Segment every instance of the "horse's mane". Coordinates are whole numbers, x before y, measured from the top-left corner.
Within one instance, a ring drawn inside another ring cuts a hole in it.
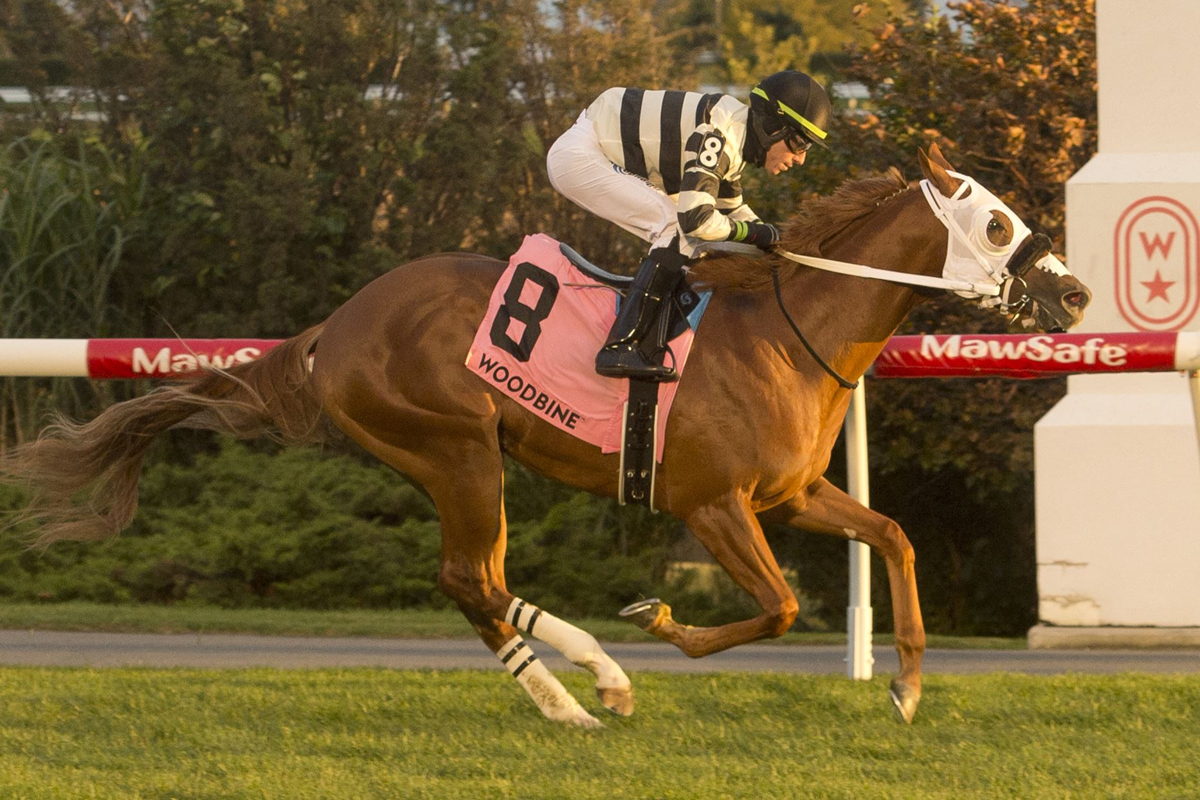
[[[823,244],[846,227],[883,203],[912,187],[894,166],[884,173],[844,182],[832,194],[814,199],[801,208],[799,212],[781,226],[780,248],[798,254],[821,256]],[[764,287],[770,283],[770,267],[778,264],[778,259],[766,259],[734,254],[715,254],[697,261],[689,271],[693,282],[714,289],[756,289]],[[791,262],[785,262],[793,269],[797,266]]]

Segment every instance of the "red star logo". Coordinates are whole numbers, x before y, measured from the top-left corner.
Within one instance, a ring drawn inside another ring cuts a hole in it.
[[[1140,282],[1149,289],[1149,294],[1146,302],[1150,302],[1157,298],[1169,302],[1168,291],[1169,287],[1173,286],[1175,282],[1163,280],[1160,270],[1156,270],[1154,280]]]

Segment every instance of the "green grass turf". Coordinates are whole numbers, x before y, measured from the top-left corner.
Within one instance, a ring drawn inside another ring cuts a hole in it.
[[[1200,675],[930,676],[916,724],[904,727],[891,719],[884,678],[858,683],[834,676],[634,674],[639,707],[632,718],[604,717],[606,728],[587,732],[546,722],[504,671],[429,672],[356,669],[314,671],[0,668],[0,798],[289,798],[497,798],[684,798],[1146,798],[1196,798],[1200,785]],[[575,671],[562,676],[569,689],[598,715],[588,675]]]

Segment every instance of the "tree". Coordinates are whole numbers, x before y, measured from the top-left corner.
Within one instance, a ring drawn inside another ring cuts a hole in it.
[[[121,97],[108,114],[105,134],[116,143],[146,139],[153,169],[153,212],[160,223],[144,240],[138,252],[140,270],[125,284],[130,304],[151,292],[155,313],[137,320],[139,331],[164,330],[159,314],[176,328],[198,335],[288,335],[324,316],[407,247],[404,228],[387,224],[389,205],[410,193],[403,169],[419,147],[423,125],[437,103],[437,7],[432,2],[395,10],[391,4],[164,0],[143,19],[114,20],[128,46],[113,49],[99,36],[95,44],[110,66],[99,79],[109,78]],[[368,98],[368,87],[379,77],[388,80],[381,99]]]
[[[544,151],[596,93],[612,84],[659,85],[689,80],[672,53],[670,2],[569,0],[549,8],[532,0],[416,0],[403,4],[361,0],[330,3],[305,0],[126,0],[82,0],[57,16],[17,14],[22,42],[48,41],[47,32],[70,44],[50,49],[70,54],[70,80],[87,88],[99,113],[99,135],[114,154],[145,153],[148,184],[144,228],[126,250],[109,299],[124,312],[129,334],[286,335],[325,316],[362,284],[396,263],[439,250],[471,248],[503,256],[513,251],[524,234],[546,229],[604,260],[632,255],[634,243],[557,197],[544,178]],[[56,131],[98,127],[46,106],[35,121]]]
[[[1020,4],[993,0],[966,0],[949,4],[949,15],[922,19],[891,17],[870,46],[858,49],[847,76],[868,86],[876,111],[848,119],[847,145],[855,144],[858,163],[889,164],[900,154],[908,164],[915,146],[937,140],[952,162],[1002,196],[1033,228],[1046,231],[1061,242],[1066,181],[1096,152],[1096,89],[1094,0],[1029,0]]]

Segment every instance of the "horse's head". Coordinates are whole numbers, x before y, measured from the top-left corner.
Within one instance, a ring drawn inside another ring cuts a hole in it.
[[[999,294],[980,297],[982,305],[998,308],[1009,317],[1010,331],[1036,330],[1054,332],[1068,329],[1079,323],[1092,294],[1051,252],[1050,239],[1042,233],[1035,234],[998,198],[971,178],[955,172],[934,144],[928,154],[919,150],[919,162],[925,177],[921,187],[932,210],[948,230],[947,251],[942,273],[945,278],[997,287]],[[969,292],[959,292],[965,296],[975,296]]]

